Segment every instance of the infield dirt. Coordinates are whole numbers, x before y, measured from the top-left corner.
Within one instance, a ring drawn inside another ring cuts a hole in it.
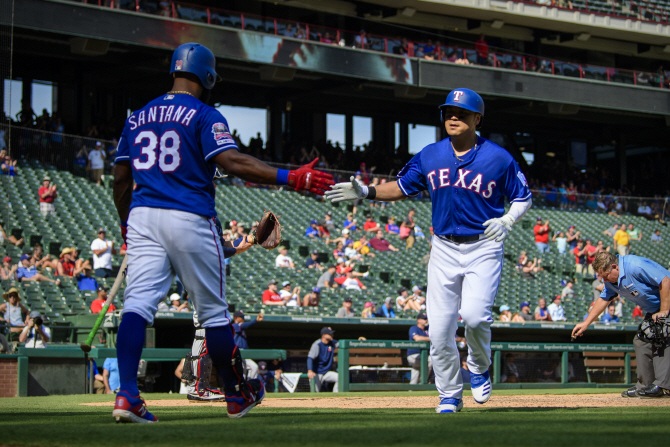
[[[578,395],[525,395],[493,396],[487,404],[483,405],[476,404],[472,397],[464,397],[464,407],[469,408],[594,408],[617,407],[649,407],[670,406],[670,398],[650,399],[636,399],[624,398],[617,394],[580,394]],[[262,403],[263,408],[316,408],[359,409],[406,408],[434,408],[440,400],[433,396],[397,396],[395,397],[307,397],[285,398],[266,398]],[[180,407],[185,405],[202,406],[225,406],[225,403],[192,403],[184,399],[173,399],[171,400],[150,400],[146,402],[148,407]],[[112,406],[115,402],[80,403],[86,406]]]

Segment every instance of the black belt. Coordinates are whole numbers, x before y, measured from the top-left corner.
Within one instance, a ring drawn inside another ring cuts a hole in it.
[[[481,234],[473,235],[469,236],[449,235],[438,235],[438,237],[444,240],[452,242],[459,244],[466,244],[473,243],[485,238],[486,237],[483,233]]]

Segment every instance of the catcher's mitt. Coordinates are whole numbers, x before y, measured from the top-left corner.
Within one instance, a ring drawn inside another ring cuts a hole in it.
[[[255,242],[266,249],[273,249],[280,245],[281,239],[281,226],[276,215],[270,211],[266,211],[258,224],[254,234],[253,234]]]

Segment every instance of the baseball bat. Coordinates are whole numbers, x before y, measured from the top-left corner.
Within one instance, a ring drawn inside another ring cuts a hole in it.
[[[93,340],[110,306],[126,276],[127,272],[127,255],[125,255],[116,278],[105,303],[94,325],[85,342],[80,345],[80,348],[86,353],[90,352]]]

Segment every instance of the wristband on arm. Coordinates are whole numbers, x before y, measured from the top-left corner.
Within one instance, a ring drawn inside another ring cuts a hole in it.
[[[288,183],[289,170],[282,169],[278,169],[277,171],[276,184],[279,185],[287,185]]]

